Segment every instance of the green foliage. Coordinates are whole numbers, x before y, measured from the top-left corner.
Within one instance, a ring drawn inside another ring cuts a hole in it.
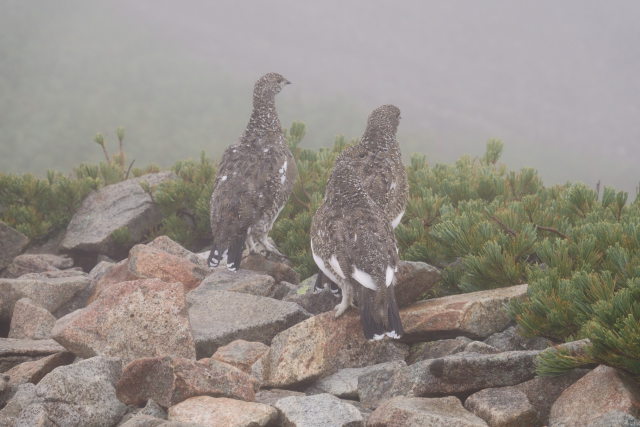
[[[115,230],[111,233],[110,237],[113,243],[119,247],[130,247],[134,242],[129,230],[127,227],[122,227]]]

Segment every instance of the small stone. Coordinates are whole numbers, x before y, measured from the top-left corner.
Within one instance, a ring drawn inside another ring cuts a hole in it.
[[[275,406],[280,412],[280,425],[287,427],[323,427],[327,426],[338,427],[355,427],[364,426],[364,421],[362,415],[358,409],[352,405],[343,401],[332,395],[327,393],[310,396],[294,396],[283,398],[276,402]]]
[[[640,415],[638,404],[640,400],[640,386],[625,374],[612,367],[601,365],[596,368],[578,380],[564,391],[552,406],[549,418],[549,426],[564,426],[571,427],[586,426],[613,411],[625,413],[633,417]]]
[[[45,339],[50,338],[51,331],[57,319],[45,309],[35,303],[28,298],[22,298],[15,303],[8,338]]]
[[[226,269],[216,269],[203,280],[202,284],[207,286],[211,289],[238,292],[259,296],[274,298],[282,297],[288,290],[287,285],[281,285],[282,282],[276,283],[273,277],[253,271],[241,269],[236,271],[230,271]]]
[[[276,282],[286,281],[295,285],[300,283],[300,275],[288,265],[282,262],[266,259],[264,256],[256,254],[250,254],[243,258],[240,265],[241,269],[251,270],[263,273],[272,276]]]
[[[385,427],[389,426],[400,427],[427,426],[468,427],[486,427],[487,425],[482,419],[465,410],[458,398],[452,396],[439,398],[423,398],[399,396],[384,402],[372,413],[367,422],[367,427]]]
[[[308,319],[280,333],[273,340],[269,351],[263,359],[265,384],[271,387],[285,387],[311,381],[331,374],[343,368],[361,367],[394,360],[404,359],[408,351],[407,346],[394,340],[369,341],[365,339],[361,329],[359,315],[353,309],[336,319],[333,312],[321,314]]]
[[[300,285],[296,291],[290,293],[282,299],[285,301],[295,302],[308,312],[315,315],[333,310],[340,301],[329,289],[325,289],[319,292],[314,292],[314,287],[317,276],[317,273],[309,278],[305,279]]]
[[[423,262],[404,261],[400,261],[396,278],[396,283],[394,286],[395,297],[400,308],[406,307],[416,302],[425,298],[439,284],[441,277],[441,273],[437,268]]]
[[[169,420],[196,424],[213,427],[261,427],[269,425],[278,419],[278,411],[269,405],[226,398],[217,398],[206,396],[196,396],[188,399],[169,408],[168,415]]]
[[[15,257],[20,254],[29,243],[29,239],[23,234],[1,221],[0,222],[0,270],[1,270],[8,266]]]
[[[480,341],[473,341],[465,345],[464,352],[468,352],[486,354],[495,354],[500,352],[499,350],[492,346]]]
[[[464,351],[466,346],[473,341],[466,337],[457,337],[457,338],[417,343],[411,346],[410,353],[407,359],[407,364],[412,364],[420,360],[433,359],[439,358]]]
[[[173,240],[166,236],[159,236],[146,245],[148,246],[185,259],[207,270],[209,269],[206,260],[206,256],[204,259],[196,254],[188,250]]]
[[[129,251],[128,266],[129,272],[134,276],[138,278],[157,278],[167,282],[178,282],[183,284],[186,291],[193,289],[198,286],[209,270],[191,262],[185,258],[171,254],[147,245],[136,245]]]
[[[146,279],[117,284],[106,288],[95,301],[85,308],[72,313],[58,320],[52,332],[54,339],[78,356],[86,358],[101,355],[119,357],[125,364],[137,358],[164,355],[170,355],[195,359],[195,347],[188,318],[183,287],[180,283],[168,283],[155,279]]]
[[[483,342],[494,347],[501,351],[537,350],[543,350],[553,344],[548,340],[541,337],[535,337],[527,338],[522,335],[519,328],[515,326],[511,326],[505,330],[491,335]]]
[[[191,397],[202,395],[237,398],[249,401],[254,399],[258,384],[254,378],[232,366],[216,361],[210,361],[203,363],[183,358],[163,357],[155,357],[138,359],[127,365],[117,385],[119,399],[127,404],[139,406],[152,399],[163,407],[167,408]]]
[[[212,359],[229,364],[241,370],[246,373],[251,374],[252,372],[252,367],[269,349],[268,345],[258,342],[250,342],[242,340],[237,340],[221,347],[213,354]]]
[[[238,339],[249,341],[257,341],[269,344],[276,334],[307,318],[309,314],[296,304],[237,292],[213,290],[209,284],[203,284],[187,294],[189,318],[196,344],[198,358],[210,357],[219,347]]]
[[[513,300],[525,297],[527,290],[527,284],[509,287],[449,296],[422,301],[400,310],[400,314],[405,331],[404,339],[409,340],[421,341],[463,335],[476,338],[483,338],[502,330],[509,324],[511,320],[505,308],[506,304]]]
[[[482,390],[469,396],[464,404],[465,408],[486,421],[491,427],[534,427],[541,425],[539,421],[535,410],[524,393],[512,387],[506,387],[502,388],[491,388]]]

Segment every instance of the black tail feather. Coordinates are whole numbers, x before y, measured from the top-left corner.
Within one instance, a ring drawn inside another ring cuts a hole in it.
[[[399,308],[395,296],[395,292],[392,286],[388,291],[388,322],[389,330],[391,330],[386,332],[395,331],[396,336],[391,338],[400,338],[404,334],[404,330],[402,324],[399,312]],[[386,335],[390,336],[389,334]]]
[[[386,297],[381,300],[376,298],[376,292],[365,288],[361,288],[359,303],[361,324],[363,329],[364,336],[369,340],[379,340],[386,336],[395,339],[400,338],[404,333],[395,296],[392,288],[386,290]]]
[[[227,268],[230,270],[235,271],[239,269],[245,244],[246,237],[246,233],[244,233],[234,241],[232,241],[228,251],[227,258]]]

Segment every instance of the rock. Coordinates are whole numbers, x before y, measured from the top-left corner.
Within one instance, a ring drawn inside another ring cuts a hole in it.
[[[22,254],[14,258],[12,262],[8,265],[3,273],[4,276],[10,278],[16,278],[25,274],[61,270],[67,269],[73,267],[73,260],[67,256],[63,256],[50,254]]]
[[[9,377],[9,386],[16,386],[25,383],[31,383],[36,384],[46,375],[54,369],[58,367],[70,364],[74,361],[75,357],[71,352],[60,352],[35,360],[22,363],[17,365],[5,372],[5,375]]]
[[[326,426],[339,427],[351,427],[364,426],[363,417],[357,408],[350,404],[345,402],[330,394],[319,394],[311,396],[294,396],[283,398],[276,402],[275,406],[280,412],[280,425],[287,427],[322,427]]]
[[[275,406],[276,402],[286,397],[295,396],[306,396],[305,393],[282,389],[270,389],[266,390],[261,390],[256,393],[255,401],[259,403]]]
[[[167,282],[178,282],[183,284],[186,291],[193,289],[198,286],[208,272],[208,270],[182,257],[170,254],[164,251],[145,245],[140,244],[133,247],[129,252],[128,265],[129,272],[134,276],[141,279],[146,278],[157,278]]]
[[[204,259],[198,255],[188,250],[173,240],[166,236],[159,236],[146,245],[148,246],[185,259],[203,268],[208,272],[209,268],[205,257]]]
[[[517,385],[505,388],[510,389],[514,389],[523,392],[527,396],[528,400],[536,410],[537,416],[541,424],[546,425],[548,424],[549,413],[553,404],[562,392],[583,376],[589,371],[585,369],[575,369],[565,374],[551,377],[537,377]]]
[[[487,425],[482,419],[465,410],[460,402],[456,397],[428,398],[406,397],[399,396],[384,402],[371,414],[367,423],[367,427],[385,427],[389,426],[400,427],[427,426],[468,427],[486,427]]]
[[[188,399],[169,408],[168,415],[169,420],[196,424],[214,427],[251,427],[266,426],[276,421],[278,417],[278,411],[269,405],[226,398],[217,398],[206,396],[196,396]]]
[[[228,269],[217,268],[203,280],[201,284],[205,284],[211,289],[238,292],[259,296],[280,299],[289,291],[288,285],[282,282],[276,283],[273,277],[250,270],[229,271]]]
[[[535,337],[529,338],[525,337],[519,333],[519,328],[515,326],[511,326],[505,330],[491,335],[483,342],[494,347],[501,351],[537,350],[543,350],[553,344],[550,341],[541,337]]]
[[[167,283],[157,279],[146,279],[117,284],[106,288],[95,301],[85,308],[74,312],[58,320],[52,332],[53,338],[70,351],[83,358],[99,355],[119,357],[125,364],[137,358],[167,355],[195,359],[195,347],[187,314],[185,298],[182,285],[178,283]]]
[[[183,358],[161,357],[137,359],[127,365],[117,385],[118,397],[125,403],[139,406],[152,399],[163,407],[167,408],[191,397],[202,395],[217,397],[230,397],[250,401],[254,399],[258,385],[255,379],[249,375],[230,365],[216,361],[210,361],[203,363]]]
[[[464,351],[466,346],[473,341],[466,337],[457,337],[457,338],[417,343],[411,346],[409,355],[407,359],[407,364],[412,364],[418,361],[428,359],[435,359]]]
[[[0,372],[4,372],[22,363],[34,360],[64,351],[66,350],[52,339],[42,340],[0,338]]]
[[[226,363],[239,369],[246,373],[251,374],[253,365],[269,350],[268,346],[259,342],[250,342],[242,340],[237,340],[219,348],[213,355],[211,359]]]
[[[28,273],[22,275],[18,278],[23,279],[40,280],[56,278],[83,277],[88,277],[87,273],[86,273],[79,267],[73,267],[68,269],[62,270],[51,270],[35,273]]]
[[[0,426],[15,426],[18,418],[24,408],[28,407],[36,398],[36,386],[30,383],[26,383],[18,386],[16,391],[12,398],[11,398],[0,412]]]
[[[160,172],[106,186],[99,190],[88,195],[75,213],[70,222],[61,245],[62,250],[78,253],[105,254],[114,257],[119,256],[119,249],[117,244],[111,236],[114,231],[121,229],[128,230],[130,243],[138,243],[144,235],[159,223],[162,217],[159,207],[152,201],[150,196],[142,188],[141,183],[151,186],[155,186],[175,178],[173,172]]]
[[[640,419],[629,414],[621,411],[611,411],[597,418],[593,421],[588,424],[587,427],[610,427],[614,426],[619,427],[640,427]]]
[[[464,352],[476,353],[487,354],[495,354],[500,352],[499,350],[492,346],[480,341],[472,341],[464,347]]]
[[[527,285],[521,285],[431,299],[417,303],[400,311],[405,332],[404,339],[408,340],[421,341],[463,335],[475,338],[483,338],[502,330],[509,324],[511,320],[505,308],[506,304],[515,299],[525,297],[527,290]]]
[[[237,339],[262,342],[268,345],[277,333],[305,319],[310,316],[302,308],[293,303],[236,292],[213,290],[210,284],[204,284],[188,293],[187,298],[189,305],[189,317],[195,341],[198,358],[209,357],[220,347]]]
[[[272,276],[276,282],[286,281],[295,285],[300,283],[300,275],[288,265],[284,263],[268,259],[261,255],[255,254],[250,254],[243,258],[241,262],[240,268],[260,272]]]
[[[90,282],[86,275],[76,275],[71,277],[28,279],[21,278],[17,279],[0,279],[0,321],[9,322],[13,311],[14,305],[19,299],[27,297],[56,316],[64,315],[63,306],[72,299],[78,293],[89,286]]]
[[[578,380],[564,391],[552,406],[549,418],[549,426],[585,426],[610,412],[617,411],[637,418],[640,414],[640,409],[637,404],[640,400],[640,386],[630,378],[614,368],[601,365]]]
[[[139,278],[129,270],[128,263],[128,259],[124,259],[124,260],[109,266],[96,281],[92,282],[91,288],[92,288],[90,295],[88,298],[87,303],[93,302],[103,290],[112,285],[124,282],[136,280]]]
[[[57,319],[48,311],[35,303],[28,298],[22,298],[15,303],[8,338],[45,339],[50,338],[50,332]]]
[[[30,404],[22,409],[16,423],[17,426],[59,425],[64,426],[102,426],[109,427],[119,422],[127,407],[116,398],[114,385],[121,372],[121,365],[119,360],[100,357],[96,357],[70,365],[58,367],[41,380],[35,388],[35,397]]]
[[[167,418],[166,410],[151,399],[147,401],[144,407],[140,408],[136,407],[129,407],[129,411],[123,417],[118,424],[119,426],[126,425],[161,425]],[[155,421],[155,424],[147,424],[151,421]]]
[[[359,396],[362,402],[372,405],[382,400],[400,395],[417,396],[428,396],[475,392],[487,388],[518,384],[532,378],[535,373],[534,361],[539,351],[522,351],[520,352],[507,352],[496,354],[460,353],[438,359],[430,359],[421,361],[400,369],[391,374],[387,372],[377,372],[361,375],[358,381]]]
[[[422,299],[435,289],[441,278],[441,273],[437,268],[423,262],[404,261],[400,261],[396,278],[396,283],[394,289],[397,302],[400,308],[406,307]]]
[[[480,391],[469,396],[465,402],[464,407],[468,410],[484,420],[492,427],[535,427],[541,425],[539,421],[535,410],[524,393],[512,387],[505,387],[503,388],[491,388]]]
[[[329,393],[337,397],[348,399],[358,399],[358,377],[371,372],[386,371],[394,371],[403,367],[406,367],[406,363],[402,359],[359,368],[347,368],[339,370],[335,373],[326,377],[322,378],[314,383],[311,387],[306,390],[307,394]]]
[[[321,377],[329,375],[343,368],[361,367],[393,360],[404,359],[408,351],[407,346],[392,340],[367,341],[362,333],[359,315],[353,309],[336,320],[333,313],[325,313],[315,316],[280,333],[273,339],[270,350],[263,358],[265,384],[272,387],[284,387],[312,381]]]
[[[291,292],[283,298],[284,301],[288,301],[296,303],[302,307],[308,312],[315,315],[333,310],[340,301],[341,300],[328,289],[326,289],[320,292],[314,292],[314,287],[317,276],[317,273],[303,281],[295,292]]]
[[[13,259],[21,253],[29,243],[29,239],[25,235],[14,229],[0,220],[0,271],[10,264]]]

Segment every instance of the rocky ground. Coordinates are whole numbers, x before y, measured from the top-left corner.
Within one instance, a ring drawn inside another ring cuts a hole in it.
[[[115,254],[107,236],[121,226],[133,227],[136,237],[154,225],[153,205],[146,194],[116,185],[103,188],[82,206],[60,243],[36,248],[21,234],[0,222],[0,333],[0,406],[0,426],[431,426],[640,426],[640,387],[621,372],[603,365],[555,377],[535,377],[535,358],[541,351],[556,351],[546,339],[522,337],[505,312],[504,304],[527,293],[526,285],[420,301],[440,279],[438,270],[424,263],[403,262],[396,292],[406,333],[402,340],[369,342],[363,339],[357,313],[352,310],[336,320],[331,311],[337,301],[330,292],[312,293],[314,277],[303,281],[286,265],[251,256],[237,273],[208,268],[204,259],[165,237],[132,247],[127,258],[117,262],[103,256]],[[572,351],[581,351],[584,341],[564,346]],[[89,263],[96,265],[87,273],[75,266]],[[108,218],[130,218],[112,226]]]

